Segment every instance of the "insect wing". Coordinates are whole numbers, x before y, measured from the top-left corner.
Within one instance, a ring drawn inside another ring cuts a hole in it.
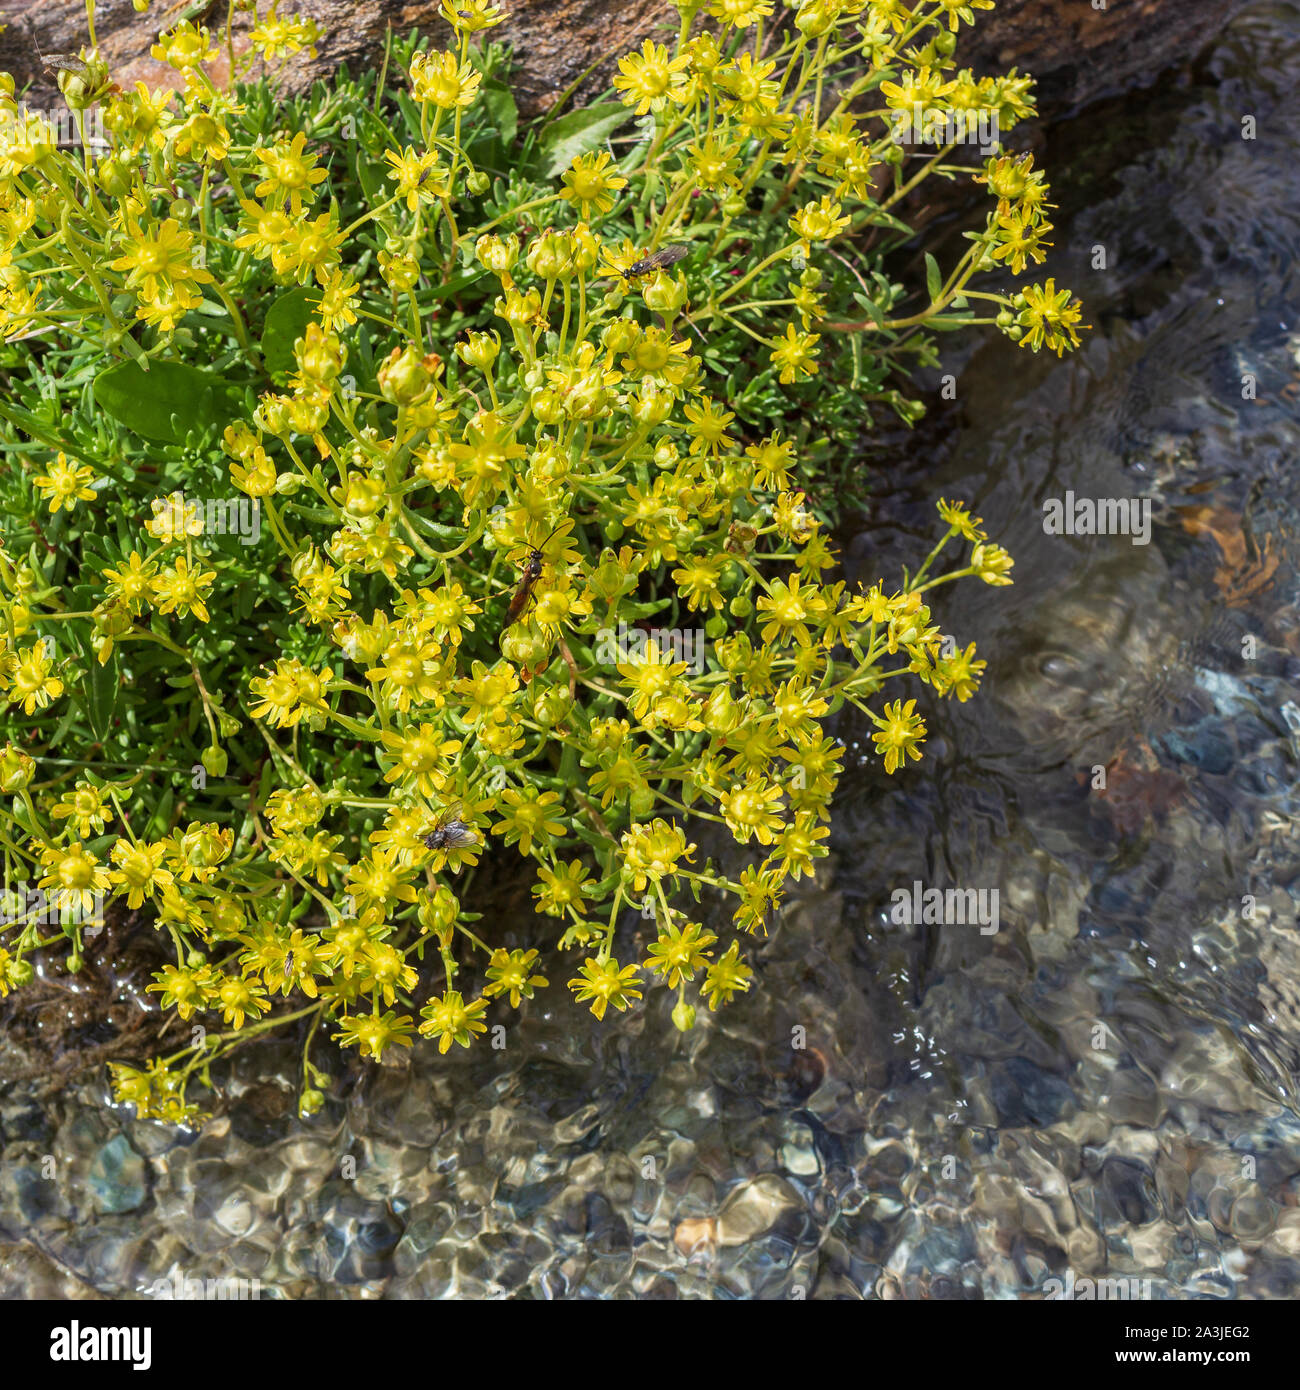
[[[467,847],[478,842],[475,832],[461,820],[462,801],[456,801],[446,806],[439,815],[434,830],[424,837],[425,846],[432,850],[449,851]]]
[[[459,820],[455,820],[446,825],[443,831],[446,849],[450,850],[468,847],[478,843],[478,838],[474,830]]]
[[[73,55],[57,54],[43,55],[43,60],[47,69],[64,71],[81,75],[87,71],[87,63]]]
[[[679,243],[663,248],[652,255],[649,259],[653,264],[655,268],[666,268],[675,264],[688,254],[689,246],[683,243]]]

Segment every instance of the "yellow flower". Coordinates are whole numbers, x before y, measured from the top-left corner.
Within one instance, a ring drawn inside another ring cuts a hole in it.
[[[454,1041],[466,1048],[470,1046],[475,1035],[486,1031],[487,1025],[481,1020],[481,1014],[486,1011],[488,1001],[482,997],[466,1005],[459,991],[448,989],[440,1000],[435,998],[426,1003],[420,1011],[423,1021],[418,1030],[425,1037],[439,1037],[439,1052],[446,1054]]]
[[[99,788],[86,781],[77,781],[72,792],[54,805],[51,814],[54,819],[69,819],[71,830],[83,837],[104,833],[106,821],[106,810],[104,794]]]
[[[917,745],[923,740],[926,730],[923,719],[914,713],[915,701],[910,699],[905,705],[900,701],[885,705],[883,718],[872,713],[872,717],[879,729],[871,737],[884,757],[886,771],[891,774],[910,756],[917,761],[922,757]]]
[[[818,596],[815,589],[801,588],[799,574],[792,574],[788,583],[773,579],[769,585],[769,593],[758,598],[756,607],[764,624],[761,630],[762,640],[769,644],[792,637],[800,646],[807,646],[811,640],[807,623],[815,618],[818,605]]]
[[[1072,349],[1079,345],[1080,340],[1076,326],[1081,320],[1080,304],[1067,289],[1056,291],[1054,279],[1049,277],[1045,286],[1032,285],[1023,290],[1025,305],[1019,316],[1019,324],[1028,331],[1021,340],[1022,346],[1027,346],[1036,352],[1044,345],[1061,356],[1067,348]]]
[[[1014,560],[1004,548],[996,544],[986,543],[976,546],[971,557],[971,568],[987,584],[994,586],[1007,586],[1013,583],[1007,574],[1014,564]]]
[[[738,844],[748,843],[752,835],[762,845],[770,845],[783,822],[781,809],[782,791],[780,785],[752,772],[742,785],[730,787],[719,799],[719,809]]]
[[[416,726],[410,723],[402,733],[385,731],[382,735],[383,746],[396,755],[396,762],[385,772],[385,781],[394,785],[410,783],[423,795],[432,796],[441,790],[446,781],[446,766],[452,762],[463,746],[462,740],[445,739],[440,730],[427,721]]]
[[[521,997],[532,998],[535,988],[545,988],[549,983],[543,976],[529,974],[539,954],[535,949],[526,951],[497,949],[493,953],[486,975],[490,983],[484,989],[484,995],[490,997],[503,994],[508,994],[511,1007],[518,1009]]]
[[[615,192],[626,186],[627,180],[618,175],[617,171],[606,168],[612,163],[612,157],[606,149],[575,157],[570,168],[563,175],[561,196],[577,209],[583,219],[589,218],[594,210],[601,213],[608,212],[613,206]]]
[[[53,644],[39,643],[21,652],[7,679],[9,703],[21,703],[26,714],[32,714],[63,694],[63,682],[51,675],[50,670],[54,659]]]
[[[305,134],[299,131],[289,144],[279,143],[269,150],[259,148],[254,151],[255,156],[263,164],[266,177],[256,185],[255,194],[272,206],[281,207],[287,199],[289,215],[293,218],[300,216],[304,196],[310,199],[314,194],[314,187],[326,179],[327,171],[316,167],[316,154],[304,154]]]
[[[560,799],[558,793],[551,791],[542,792],[531,785],[520,790],[508,789],[501,794],[501,821],[492,828],[492,833],[503,837],[506,844],[518,842],[521,855],[528,855],[532,850],[535,840],[544,845],[566,833],[563,822],[555,817]]]
[[[1043,247],[1053,244],[1043,241],[1044,234],[1052,229],[1052,224],[1036,219],[1032,213],[1023,209],[996,216],[994,230],[996,243],[992,251],[993,259],[1005,261],[1015,275],[1021,275],[1029,258],[1041,264],[1047,255]]]
[[[409,72],[413,94],[419,102],[427,102],[442,109],[464,108],[473,105],[482,77],[468,62],[461,64],[451,51],[427,54],[416,54],[412,60]]]
[[[739,956],[739,945],[734,940],[726,953],[707,970],[703,992],[707,999],[711,1010],[716,1010],[718,1004],[729,1002],[734,993],[748,991],[752,983],[753,971]]]
[[[206,27],[196,27],[187,19],[170,32],[160,36],[159,40],[150,50],[151,57],[180,70],[190,69],[208,61],[211,56],[209,32]]]
[[[152,582],[152,591],[160,613],[167,614],[176,611],[183,615],[191,613],[202,622],[209,621],[209,613],[203,599],[216,576],[216,571],[192,570],[184,556],[178,556],[171,567],[161,569]]]
[[[941,517],[953,531],[975,544],[987,538],[982,528],[982,518],[971,515],[966,504],[960,501],[949,502],[941,497],[936,506]]]
[[[959,18],[972,26],[975,22],[974,10],[990,10],[994,8],[995,0],[938,0],[940,9],[947,11],[949,30],[955,33],[959,27]]]
[[[576,977],[567,982],[567,987],[574,991],[576,1002],[591,1002],[591,1011],[598,1020],[602,1020],[610,1003],[621,1011],[627,1011],[633,1000],[642,998],[642,991],[635,987],[638,967],[631,965],[621,969],[616,959],[611,958],[603,961],[588,957]]]
[[[209,1000],[216,994],[216,976],[211,966],[205,965],[196,969],[180,966],[167,965],[153,975],[156,982],[146,987],[148,992],[160,992],[164,1007],[175,1007],[182,1020],[187,1020],[198,1010],[206,1008]]]
[[[756,23],[773,12],[773,5],[770,0],[713,0],[708,11],[710,16],[725,25],[744,28]]]
[[[129,908],[141,907],[146,896],[152,896],[155,890],[172,885],[174,878],[170,871],[161,867],[170,850],[170,842],[165,840],[152,844],[141,842],[133,844],[122,838],[114,843],[111,853],[111,860],[116,867],[110,874],[111,881],[127,894]]]
[[[667,48],[646,39],[639,54],[633,53],[619,59],[620,74],[613,78],[613,87],[622,93],[623,104],[634,107],[637,116],[660,111],[671,101],[679,101],[685,92],[685,71],[690,62],[688,55],[670,59]]]
[[[705,968],[706,962],[712,953],[705,949],[717,941],[716,934],[705,930],[700,923],[688,922],[681,928],[670,922],[660,931],[657,940],[647,949],[651,959],[644,963],[644,968],[661,975],[670,988],[677,988],[681,983],[693,980],[697,971]]]
[[[65,848],[51,847],[42,851],[41,862],[48,872],[39,880],[39,888],[51,890],[51,906],[61,914],[76,917],[94,910],[96,894],[108,888],[110,884],[109,871],[101,866],[97,857],[86,852],[79,842]]]
[[[57,514],[61,508],[73,511],[77,500],[89,501],[94,499],[95,493],[90,485],[97,476],[89,466],[69,463],[63,452],[59,452],[56,462],[50,466],[48,474],[35,476],[33,483],[48,498],[51,514]]]
[[[779,380],[783,384],[791,384],[801,377],[815,375],[819,369],[818,363],[814,360],[816,355],[815,346],[820,339],[820,335],[799,332],[792,322],[787,324],[784,338],[777,340],[770,355],[771,362],[780,366]]]
[[[411,1046],[410,1033],[414,1025],[409,1015],[398,1016],[391,1010],[381,1014],[340,1016],[341,1031],[332,1035],[343,1047],[358,1045],[361,1055],[380,1059],[386,1047],[395,1044]]]
[[[418,153],[409,145],[401,153],[386,151],[384,158],[391,166],[388,176],[396,181],[399,195],[405,196],[408,209],[414,213],[421,201],[432,202],[447,195],[449,191],[446,177],[449,171],[439,163],[436,153],[430,150]]]
[[[282,19],[277,14],[279,0],[275,0],[265,18],[255,25],[249,36],[252,46],[260,52],[264,61],[268,63],[291,57],[305,49],[311,59],[317,57],[316,42],[323,36],[316,21],[309,17],[298,16]]]
[[[193,235],[173,218],[168,218],[146,233],[134,219],[128,222],[129,232],[123,254],[111,263],[113,269],[126,272],[126,287],[136,290],[142,301],[153,302],[175,285],[187,281],[210,283],[214,277],[198,263]]]

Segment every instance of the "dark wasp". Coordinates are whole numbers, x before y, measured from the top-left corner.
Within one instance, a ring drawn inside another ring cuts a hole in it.
[[[544,548],[563,526],[561,521],[541,544],[529,550],[518,584],[512,598],[498,638],[522,615],[530,600],[534,589],[541,575],[544,562]]]
[[[679,243],[664,247],[642,258],[622,272],[625,280],[641,277],[672,266],[687,255],[691,248],[688,244]]]

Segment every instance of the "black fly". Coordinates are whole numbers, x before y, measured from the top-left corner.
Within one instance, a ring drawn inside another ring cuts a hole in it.
[[[472,846],[478,842],[476,834],[461,818],[462,803],[457,801],[445,808],[435,824],[434,829],[423,837],[423,844],[432,851],[449,851]]]

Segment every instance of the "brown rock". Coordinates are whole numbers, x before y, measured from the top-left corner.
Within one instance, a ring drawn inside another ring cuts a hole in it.
[[[977,12],[977,26],[961,29],[960,61],[986,73],[1016,67],[1039,78],[1041,109],[1048,116],[1102,97],[1149,83],[1165,67],[1189,60],[1245,0],[1104,0],[1106,9],[1096,9],[1086,0],[1000,0],[994,13]],[[508,19],[486,36],[512,45],[519,68],[515,94],[525,115],[544,110],[592,63],[598,66],[581,90],[591,96],[607,86],[617,58],[654,33],[664,39],[676,31],[678,19],[672,0],[502,0]],[[399,35],[416,28],[442,43],[448,31],[433,0],[281,0],[283,12],[315,16],[327,33],[316,60],[293,59],[286,74],[287,89],[298,92],[345,61],[355,73],[377,64],[389,23]],[[31,17],[43,53],[75,51],[86,41],[84,0],[0,0],[0,19],[9,25],[0,35],[0,68],[34,84],[33,105],[53,99],[25,21]],[[155,0],[148,13],[137,16],[129,0],[98,0],[96,25],[101,51],[119,80],[162,80],[168,71],[148,57],[149,48],[166,19],[167,0]]]

